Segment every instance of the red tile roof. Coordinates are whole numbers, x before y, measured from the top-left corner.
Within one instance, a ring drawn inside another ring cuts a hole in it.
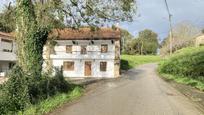
[[[59,40],[82,40],[97,39],[97,40],[100,39],[120,39],[121,37],[121,33],[119,29],[105,28],[101,28],[98,30],[96,30],[94,31],[89,28],[82,28],[76,29],[66,28],[64,29],[54,29],[49,35],[49,37],[56,37],[58,41]]]
[[[53,31],[49,33],[49,38],[56,37],[58,41],[59,40],[88,40],[92,39],[96,40],[101,39],[120,39],[121,37],[121,33],[120,29],[105,28],[101,28],[98,30],[94,30],[96,31],[90,30],[92,29],[87,27],[85,28],[73,29],[69,28],[61,29],[57,29],[51,30]],[[15,33],[8,33],[0,32],[0,36],[5,37],[11,38],[15,38]]]
[[[11,33],[0,32],[0,36],[3,37],[14,38],[14,35]]]

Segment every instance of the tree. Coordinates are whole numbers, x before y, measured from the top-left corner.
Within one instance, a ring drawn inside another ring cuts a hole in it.
[[[22,68],[24,72],[33,77],[36,76],[34,77],[40,76],[42,67],[43,59],[42,55],[43,51],[43,47],[46,41],[48,34],[48,30],[38,24],[34,10],[34,7],[31,0],[16,0],[17,4],[16,15],[17,19],[16,23],[17,27],[16,35],[17,39],[16,41],[18,49],[17,51],[18,59],[18,65]]]
[[[15,11],[15,7],[14,7],[10,4],[7,6],[6,7],[3,11],[4,12],[0,13],[0,31],[7,32],[11,32],[15,30],[15,23],[16,25],[15,20],[15,13],[16,15]]]
[[[147,29],[144,30],[140,32],[139,31],[139,35],[138,38],[133,39],[132,40],[130,35],[127,39],[126,37],[127,40],[125,44],[125,53],[128,54],[132,54],[130,55],[136,54],[143,55],[143,54],[147,55],[149,54],[153,55],[157,53],[157,48],[158,50],[159,45],[157,37],[157,34],[151,30]]]
[[[63,3],[61,2],[56,2],[56,0],[33,0],[33,4],[35,8],[35,11],[36,19],[39,25],[43,25],[52,28],[60,28],[65,27],[63,16],[60,12],[63,6]],[[16,27],[16,6],[11,4],[11,1],[7,6],[6,4],[4,9],[0,15],[0,31],[9,32],[15,31]]]
[[[131,50],[130,45],[133,39],[133,37],[127,30],[121,29],[121,34],[122,38],[121,41],[122,49],[122,53],[127,54],[128,54],[130,50]]]
[[[17,34],[18,56],[18,63],[22,68],[25,72],[30,74],[33,76],[39,75],[41,72],[43,59],[42,56],[43,47],[45,43],[48,34],[47,25],[41,25],[45,21],[41,20],[43,18],[41,13],[35,12],[33,3],[38,5],[39,1],[44,4],[49,2],[46,0],[35,1],[33,2],[30,0],[17,0],[17,8],[16,12],[17,18]],[[78,27],[85,23],[92,26],[99,25],[107,21],[131,21],[132,17],[132,13],[135,11],[133,7],[134,7],[134,0],[125,0],[111,1],[107,0],[103,1],[87,0],[86,1],[80,0],[71,0],[63,3],[61,0],[52,0],[48,4],[53,4],[57,6],[57,7],[53,12],[51,7],[51,9],[47,11],[57,18],[59,18],[59,15],[62,14],[66,17],[67,25],[71,27]],[[65,4],[62,7],[61,4]]]
[[[173,29],[173,43],[172,41],[173,52],[177,51],[178,50],[189,46],[193,46],[194,44],[194,38],[198,36],[201,32],[200,29],[199,29],[195,26],[188,22],[184,22],[177,24]],[[169,46],[170,48],[169,39],[169,35],[168,37],[164,39],[161,45],[161,50],[160,50],[162,55],[167,55],[169,52]]]
[[[139,42],[138,46],[139,44],[140,53],[141,55],[146,54],[144,55],[149,54],[156,54],[157,52],[158,46],[159,48],[158,37],[157,39],[158,35],[156,33],[151,30],[146,29],[140,32],[139,33],[139,37],[137,38],[138,44]]]

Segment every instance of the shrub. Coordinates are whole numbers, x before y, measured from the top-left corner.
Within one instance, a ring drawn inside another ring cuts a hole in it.
[[[56,75],[52,77],[48,74],[46,74],[39,76],[30,76],[25,74],[19,66],[15,66],[9,74],[9,79],[5,84],[0,87],[0,113],[3,114],[14,114],[19,111],[24,111],[24,110],[27,106],[31,104],[35,104],[41,102],[41,101],[49,98],[50,97],[60,93],[67,93],[72,88],[69,83],[65,80],[61,71],[57,71]]]
[[[15,111],[22,110],[30,104],[28,92],[27,82],[23,72],[21,68],[17,66],[15,66],[9,74],[9,79],[6,83],[2,88],[2,92],[0,96],[1,97],[0,104],[0,113],[3,114],[14,113]]]
[[[196,48],[195,47],[191,47],[189,48],[185,48],[176,52],[175,54],[161,63],[160,62],[159,71],[160,73],[173,74],[171,75],[185,76],[190,77],[196,79],[198,79],[202,81],[204,78],[204,47],[200,47]]]
[[[127,70],[131,67],[129,67],[129,62],[127,60],[121,59],[121,69],[123,70]]]
[[[57,70],[56,73],[56,75],[52,77],[48,74],[44,74],[39,78],[31,78],[29,79],[29,83],[28,88],[29,86],[29,92],[31,103],[36,103],[40,101],[41,100],[45,99],[58,93],[67,93],[70,89],[70,85],[64,78],[62,71]]]
[[[50,89],[55,89],[55,92],[65,92],[69,91],[71,87],[70,86],[70,85],[65,79],[62,73],[62,70],[58,70],[57,69],[56,74],[52,79],[51,77],[50,84],[51,84],[50,87],[51,85]]]

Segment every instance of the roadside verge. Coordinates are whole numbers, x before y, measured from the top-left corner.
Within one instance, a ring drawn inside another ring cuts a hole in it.
[[[200,90],[199,90],[196,88],[189,85],[184,84],[180,83],[177,83],[179,82],[172,80],[174,79],[170,79],[164,75],[158,73],[158,76],[168,83],[173,87],[176,89],[188,98],[199,105],[201,107],[199,108],[204,108],[204,92]],[[204,110],[202,110],[203,111],[204,113]]]

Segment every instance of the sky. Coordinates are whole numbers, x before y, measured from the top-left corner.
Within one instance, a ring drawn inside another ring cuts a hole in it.
[[[137,6],[138,8],[137,13],[142,16],[136,17],[134,22],[129,23],[125,22],[126,23],[121,23],[120,25],[131,32],[134,36],[138,35],[138,32],[143,30],[146,29],[150,29],[157,33],[158,33],[160,39],[162,39],[168,36],[169,30],[168,14],[166,8],[166,6],[164,0],[137,0]],[[167,0],[171,14],[172,14],[172,22],[173,26],[174,26],[179,23],[185,22],[190,23],[200,28],[204,28],[204,0]]]
[[[132,35],[137,36],[139,31],[141,31],[145,29],[150,29],[157,33],[158,33],[159,37],[161,40],[166,37],[168,36],[169,30],[168,14],[166,8],[164,0],[137,0],[137,15],[141,15],[139,17],[135,17],[133,22],[124,22],[119,24],[120,27],[127,29]],[[186,22],[190,23],[200,28],[204,28],[204,0],[167,0],[171,14],[172,14],[172,22],[173,26],[174,26],[179,23]],[[0,0],[0,8],[2,8],[9,0]]]

